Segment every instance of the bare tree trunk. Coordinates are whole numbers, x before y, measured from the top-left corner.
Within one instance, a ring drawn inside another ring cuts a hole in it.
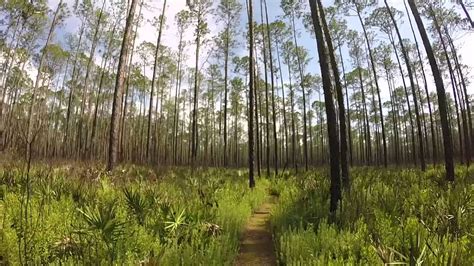
[[[288,65],[289,79],[290,98],[291,116],[291,120],[292,140],[292,162],[295,169],[296,173],[298,172],[298,164],[296,158],[296,151],[297,147],[296,140],[296,130],[294,105],[294,89],[292,86],[290,69],[290,65]]]
[[[363,22],[359,9],[356,7],[358,17],[364,33],[364,35],[369,53],[370,60],[374,77],[375,84],[377,91],[379,106],[379,112],[381,120],[382,137],[384,154],[384,165],[386,168],[388,163],[387,156],[387,150],[386,137],[384,123],[382,104],[380,93],[380,88],[378,82],[378,78],[377,73],[375,67],[375,62],[374,60],[372,51],[366,30],[365,25]]]
[[[337,127],[336,111],[333,100],[332,87],[330,76],[329,62],[327,60],[326,48],[324,44],[324,37],[320,22],[320,14],[317,5],[316,0],[310,0],[309,3],[310,3],[312,20],[316,37],[320,65],[322,76],[326,110],[329,142],[330,160],[331,183],[330,185],[330,220],[334,223],[338,204],[341,199],[340,161],[339,152],[339,135]]]
[[[265,147],[266,149],[266,153],[265,158],[266,156],[265,164],[266,162],[267,177],[271,176],[270,175],[270,137],[269,104],[268,71],[267,67],[268,61],[267,63],[266,40],[266,31],[262,29],[261,33],[262,37],[262,49],[264,69],[265,94],[265,133],[266,143]],[[263,0],[260,0],[260,5],[261,25],[264,25],[268,28],[268,25],[265,25],[264,21],[263,14]]]
[[[278,62],[278,66],[280,78],[282,94],[282,99],[283,119],[284,132],[285,140],[285,146],[284,144],[285,150],[285,167],[288,163],[289,153],[288,146],[289,148],[289,141],[287,121],[286,109],[285,94],[284,86],[280,56],[279,49],[279,44],[276,37],[276,49]]]
[[[449,76],[450,74],[451,83],[453,91],[453,96],[455,105],[456,119],[458,129],[459,147],[461,163],[464,163],[464,153],[463,146],[464,148],[463,142],[461,126],[459,110],[459,106],[457,94],[458,94],[457,89],[457,83],[452,64],[448,54],[448,50],[444,39],[442,35],[441,28],[438,21],[435,13],[431,6],[429,8],[434,24],[434,26],[439,36],[444,53],[445,59],[448,66]]]
[[[337,64],[335,56],[335,50],[333,46],[332,41],[327,23],[325,17],[324,9],[322,5],[321,0],[317,0],[319,10],[325,39],[327,44],[328,52],[334,78],[336,90],[338,106],[339,108],[339,120],[340,126],[339,130],[340,134],[340,153],[341,157],[340,161],[341,165],[341,177],[343,185],[346,189],[350,189],[350,180],[348,162],[348,153],[347,135],[346,120],[346,113],[344,105],[344,96],[342,90],[342,86],[340,78],[339,70]]]
[[[66,155],[66,148],[68,144],[69,131],[69,127],[71,114],[74,95],[74,86],[75,86],[74,82],[76,78],[78,60],[83,34],[85,29],[84,25],[81,25],[80,33],[79,35],[78,46],[76,50],[75,55],[71,77],[71,84],[69,93],[67,110],[66,114],[66,118],[64,134],[63,141],[63,156]]]
[[[254,152],[253,148],[254,144],[253,132],[254,128],[253,121],[253,107],[254,101],[253,97],[254,85],[254,66],[253,62],[254,58],[253,51],[254,42],[253,29],[253,8],[252,4],[253,0],[249,0],[247,5],[248,11],[249,35],[249,100],[248,123],[248,146],[249,174],[249,187],[251,188],[255,187],[254,172]]]
[[[472,123],[472,118],[469,98],[469,94],[467,92],[467,87],[465,81],[464,75],[457,54],[457,52],[452,39],[446,27],[444,29],[453,54],[454,60],[461,84],[463,89],[465,106],[466,106],[467,116],[467,128],[465,134],[466,139],[468,139],[465,144],[465,147],[468,166],[470,162],[471,152],[471,147],[474,147],[474,133]]]
[[[200,29],[202,21],[201,14],[198,14],[198,19],[197,23],[196,36],[195,67],[194,78],[194,93],[193,100],[192,123],[192,132],[191,153],[192,165],[195,166],[196,156],[197,158],[198,138],[197,115],[198,109],[198,96],[199,76],[198,78],[199,72],[199,63],[200,41],[201,43],[200,36]]]
[[[474,22],[470,16],[470,15],[463,1],[461,0],[459,0],[459,4],[460,4],[472,28],[474,29]]]
[[[272,95],[271,94],[272,100],[272,110],[273,130],[274,152],[274,161],[275,175],[278,175],[278,143],[276,125],[276,119],[275,96],[275,89],[274,78],[273,57],[271,41],[272,40],[271,35],[269,24],[268,11],[267,4],[266,0],[264,0],[265,6],[266,27],[267,31],[268,47],[269,52],[270,70],[270,75]]]
[[[304,72],[303,72],[301,59],[298,53],[298,45],[296,33],[296,28],[294,19],[294,15],[292,12],[291,17],[291,22],[293,30],[293,36],[296,49],[297,52],[296,55],[300,77],[300,86],[302,90],[303,110],[302,109],[303,115],[303,146],[304,152],[305,170],[308,171],[308,157],[307,136],[307,132],[306,111],[306,95],[304,83],[303,81],[304,77]]]
[[[111,171],[115,166],[117,164],[119,144],[120,115],[122,107],[122,97],[125,83],[127,68],[127,60],[129,56],[129,52],[131,43],[131,33],[136,7],[138,0],[131,0],[131,6],[127,18],[123,36],[122,45],[119,57],[118,69],[114,93],[112,109],[111,122],[109,138],[107,170]]]
[[[157,41],[156,44],[155,52],[154,57],[154,64],[151,84],[151,88],[149,101],[148,120],[147,129],[146,152],[146,158],[149,162],[150,160],[150,144],[151,126],[151,122],[153,106],[153,97],[155,86],[156,76],[158,61],[159,51],[161,43],[162,30],[163,26],[165,12],[167,0],[164,0],[163,3],[162,13],[160,17],[160,23]]]
[[[178,58],[176,74],[175,100],[174,107],[174,117],[173,128],[174,142],[173,157],[173,161],[175,165],[178,163],[178,142],[179,120],[179,101],[181,90],[181,79],[182,81],[181,72],[181,64],[183,41],[182,43],[183,38],[183,34],[180,32],[179,44],[178,49]]]
[[[98,16],[97,26],[95,27],[94,32],[92,38],[92,42],[86,67],[86,71],[84,80],[84,84],[82,94],[82,98],[81,102],[79,120],[77,124],[77,137],[76,142],[77,154],[82,154],[82,156],[86,156],[87,138],[87,133],[83,137],[84,121],[84,116],[86,105],[87,99],[86,99],[88,92],[89,88],[90,78],[89,78],[93,64],[92,63],[94,59],[95,52],[98,41],[99,41],[98,36],[104,9],[105,7],[106,1],[104,0]]]
[[[429,39],[428,35],[424,27],[423,22],[416,6],[414,0],[408,0],[409,5],[416,22],[431,66],[437,90],[439,110],[440,114],[443,137],[445,161],[446,175],[446,179],[449,181],[454,181],[454,172],[453,151],[452,142],[447,113],[448,113],[447,108],[446,94],[445,91],[442,77],[437,64]]]
[[[417,129],[419,146],[419,153],[421,165],[421,170],[424,171],[426,170],[426,165],[424,155],[424,151],[422,131],[419,110],[417,96],[416,98],[415,84],[411,67],[410,59],[403,43],[403,40],[399,31],[397,24],[388,4],[386,0],[384,0],[386,7],[396,31],[405,61],[410,81],[411,88],[415,111]]]
[[[430,118],[431,136],[432,142],[433,156],[432,161],[435,163],[437,160],[437,147],[436,134],[434,128],[435,123],[434,122],[433,115],[430,98],[428,88],[426,75],[425,73],[423,59],[421,55],[418,42],[415,33],[410,16],[408,15],[407,15],[412,33],[414,39],[421,68],[425,91],[427,99],[429,114]],[[407,14],[409,14],[408,8],[405,1],[403,1]]]

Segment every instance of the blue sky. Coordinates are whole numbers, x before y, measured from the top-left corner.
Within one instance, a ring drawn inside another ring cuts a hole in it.
[[[176,26],[174,19],[175,14],[181,10],[187,8],[185,4],[186,0],[168,0],[166,16],[167,18],[167,28],[164,29],[162,43],[176,50],[178,41]],[[309,33],[306,32],[301,22],[298,21],[297,26],[301,34],[299,40],[299,46],[304,46],[308,51],[312,59],[308,66],[307,71],[313,73],[320,73],[317,57],[316,43]],[[459,48],[459,54],[462,55],[461,62],[468,65],[473,69],[474,67],[474,52],[469,45],[474,43],[474,36],[473,32],[467,34],[463,33],[462,37],[456,36],[456,43]],[[139,30],[139,39],[136,44],[146,40],[154,43],[156,40],[157,32],[149,23],[145,23]],[[163,2],[156,0],[148,0],[150,7],[144,10],[145,21],[159,15]],[[267,0],[269,11],[270,21],[281,17],[283,13],[281,9],[279,0]],[[77,32],[79,21],[71,17],[66,23],[57,33],[58,39],[66,32]],[[412,39],[412,35],[406,15],[404,14],[404,24],[400,25],[402,37]],[[245,10],[245,1],[242,1],[243,8],[240,23],[240,32],[242,41],[247,21]],[[213,18],[211,15],[208,20],[210,29],[210,33],[207,37],[211,40],[217,33],[221,27],[212,22]],[[361,31],[360,23],[356,17],[346,17],[349,28]],[[260,22],[260,4],[259,0],[254,0],[254,19]],[[388,91],[386,83],[383,79],[379,79],[379,83],[381,87],[382,97],[386,100],[388,97]],[[388,3],[404,13],[405,9],[402,0],[392,0]],[[347,50],[344,48],[343,52],[345,61],[346,71],[352,69]],[[247,54],[244,44],[234,51],[239,55],[243,55]],[[186,52],[190,55],[194,54],[194,45],[188,45]],[[192,29],[190,28],[186,35],[186,39],[192,40]],[[59,0],[50,0],[49,4],[53,8],[56,6]],[[187,63],[189,66],[193,66],[193,56],[189,56]],[[333,1],[323,0],[323,5],[326,6],[332,5]],[[474,85],[471,84],[468,89],[468,93],[474,93]],[[382,33],[378,33],[377,40],[381,40],[385,38]],[[202,57],[206,57],[207,50],[203,48]],[[430,81],[430,89],[434,91],[434,83]],[[67,4],[71,4],[74,0],[66,0]],[[379,1],[378,5],[382,6],[384,1]],[[431,74],[427,77],[432,81]],[[401,80],[399,80],[397,85],[401,85]],[[430,69],[427,64],[426,69]],[[147,73],[152,73],[148,69]],[[470,10],[473,15],[474,11]]]

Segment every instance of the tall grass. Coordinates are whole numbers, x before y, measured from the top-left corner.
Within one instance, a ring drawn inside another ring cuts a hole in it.
[[[98,169],[78,168],[60,168],[52,169],[42,166],[35,166],[32,171],[32,192],[28,216],[21,215],[23,175],[19,168],[12,166],[0,169],[0,216],[1,220],[0,241],[0,263],[15,265],[22,263],[35,264],[127,264],[151,263],[166,265],[215,265],[230,264],[238,251],[239,235],[252,210],[263,202],[269,182],[262,179],[251,192],[247,187],[246,175],[242,172],[221,170],[199,170],[193,173],[186,169],[176,169],[172,171],[158,172],[145,167],[126,166],[109,174]],[[23,256],[25,249],[29,254],[27,258]],[[26,223],[30,227],[25,230]]]
[[[286,186],[279,186],[280,199],[272,219],[279,261],[285,265],[371,265],[384,264],[469,265],[474,265],[474,182],[474,170],[467,171],[465,167],[458,167],[456,171],[456,180],[454,184],[445,183],[441,168],[431,168],[425,174],[417,170],[401,169],[377,170],[370,168],[357,168],[352,171],[352,189],[343,193],[342,208],[337,212],[338,221],[334,224],[327,224],[329,193],[329,183],[326,173],[316,172],[302,176],[292,177],[285,181]]]

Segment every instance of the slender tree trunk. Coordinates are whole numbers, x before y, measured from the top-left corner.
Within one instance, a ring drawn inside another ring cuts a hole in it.
[[[16,39],[17,35],[21,36],[25,27],[26,21],[23,21],[21,25],[20,29],[15,29],[13,33],[12,39],[10,45],[5,46],[8,50],[5,61],[3,64],[3,68],[1,77],[0,82],[3,86],[3,90],[2,95],[0,101],[0,119],[2,118],[3,110],[5,99],[7,92],[7,85],[9,82],[10,73],[12,69],[15,62],[15,57],[16,53],[15,52],[18,48],[21,43],[20,38]],[[12,47],[15,40],[16,42],[14,48],[8,49],[8,47]],[[4,35],[7,36],[9,35]]]
[[[40,81],[44,82],[42,75],[44,60],[45,60],[46,50],[52,38],[53,33],[57,24],[58,15],[63,4],[62,0],[59,1],[59,2],[51,23],[45,44],[42,49],[37,70],[37,73],[32,93],[30,99],[27,116],[26,148],[26,188],[25,192],[26,196],[26,201],[25,206],[22,211],[22,216],[24,212],[25,225],[23,225],[24,234],[29,235],[29,216],[28,211],[30,204],[31,191],[30,172],[32,159],[33,145],[35,138],[39,132],[39,126],[34,133],[34,127],[33,123],[36,123],[34,108],[37,94],[40,85]],[[24,257],[26,262],[30,262],[30,255],[28,250],[29,241],[23,238],[23,245]],[[23,221],[23,216],[21,220]]]
[[[462,134],[461,125],[459,111],[459,106],[457,94],[457,88],[456,90],[457,84],[456,79],[454,74],[454,70],[449,57],[446,43],[442,35],[441,28],[437,19],[436,15],[431,6],[429,8],[434,24],[435,29],[439,36],[440,41],[443,49],[446,62],[447,63],[453,91],[453,96],[455,105],[456,119],[458,130],[459,143],[459,147],[461,162],[462,164],[464,161],[463,141]]]
[[[127,68],[127,60],[129,56],[129,52],[131,43],[131,33],[136,7],[138,0],[131,0],[131,4],[129,12],[127,16],[119,59],[118,68],[116,79],[113,101],[112,110],[109,140],[108,153],[107,170],[111,171],[115,166],[117,164],[119,144],[120,115],[122,107],[122,97],[125,83]]]
[[[269,25],[269,21],[267,4],[266,0],[264,0],[265,8],[266,25],[268,45],[269,56],[271,88],[272,106],[273,133],[274,151],[274,161],[275,175],[278,175],[278,143],[276,125],[276,119],[275,96],[275,91],[274,76],[273,57],[271,41],[272,40],[271,33]]]
[[[333,100],[332,87],[330,76],[329,62],[327,60],[326,48],[324,44],[324,37],[320,22],[320,14],[317,5],[316,0],[309,0],[311,11],[312,20],[316,37],[318,52],[323,83],[327,121],[329,142],[330,160],[330,171],[331,175],[330,194],[330,220],[334,222],[338,203],[341,199],[340,161],[339,152],[339,133],[338,135],[336,112]]]
[[[321,0],[317,0],[318,8],[320,12],[321,20],[323,28],[324,35],[327,45],[330,62],[331,65],[335,83],[337,98],[338,105],[339,109],[339,120],[340,126],[339,130],[340,136],[340,148],[341,177],[343,186],[348,190],[350,186],[350,180],[348,162],[348,148],[347,139],[346,118],[346,114],[344,103],[344,96],[342,90],[342,86],[340,78],[339,70],[337,64],[335,56],[335,50],[333,46],[332,41],[327,23],[325,17],[324,9],[322,5]]]
[[[285,92],[282,72],[282,68],[279,50],[279,44],[277,40],[276,41],[276,49],[278,62],[278,66],[280,78],[282,94],[283,124],[284,128],[285,144],[285,167],[288,163],[289,153],[288,147],[289,147],[289,139],[286,110]]]
[[[394,148],[395,158],[396,165],[399,165],[399,148],[397,136],[398,135],[398,131],[397,114],[395,109],[394,98],[392,91],[392,83],[390,78],[389,71],[386,67],[385,69],[386,75],[389,91],[390,102],[392,111],[393,138],[393,142],[392,147]]]
[[[306,93],[304,83],[303,81],[304,77],[304,73],[300,56],[298,53],[299,49],[296,33],[296,29],[294,17],[294,15],[292,12],[291,17],[291,22],[293,30],[293,35],[296,51],[296,55],[298,66],[299,73],[300,77],[300,86],[302,90],[303,110],[302,109],[303,115],[303,147],[305,166],[305,170],[308,171],[308,155],[307,138],[306,105]]]
[[[413,161],[415,165],[417,164],[416,155],[416,144],[414,130],[414,126],[413,117],[412,113],[411,108],[407,86],[405,81],[405,77],[400,59],[399,57],[397,48],[394,40],[390,34],[389,33],[389,38],[392,45],[393,46],[395,55],[399,69],[401,76],[402,81],[405,94],[405,97],[407,105],[410,122],[411,135],[412,153]]]
[[[470,16],[470,15],[463,1],[461,0],[459,0],[459,4],[460,4],[472,28],[474,29],[474,22]]]
[[[434,128],[435,123],[434,122],[433,115],[430,98],[428,89],[428,85],[426,76],[424,68],[423,58],[422,58],[418,43],[412,23],[411,19],[409,15],[407,15],[412,33],[414,39],[421,68],[425,91],[427,99],[429,115],[430,117],[430,123],[431,129],[430,127],[432,141],[433,157],[432,159],[434,163],[437,161],[437,147],[436,134]],[[403,1],[407,14],[409,14],[408,8],[405,1]]]
[[[464,95],[464,100],[466,108],[467,114],[467,121],[468,125],[465,125],[468,127],[465,135],[467,139],[471,139],[465,142],[465,147],[466,153],[469,165],[471,153],[471,147],[474,147],[474,133],[472,123],[471,107],[470,106],[469,95],[467,92],[467,87],[465,81],[464,75],[457,54],[457,52],[452,39],[446,27],[444,29],[453,54],[454,60],[461,84],[463,89]],[[470,136],[469,133],[467,133],[470,132]]]
[[[173,157],[173,161],[175,165],[178,163],[178,141],[179,119],[179,101],[181,90],[181,82],[182,78],[181,71],[182,64],[181,62],[182,58],[183,42],[183,34],[181,31],[180,33],[178,49],[178,58],[176,74],[175,100],[174,107],[174,117],[173,128],[174,142]]]
[[[198,138],[197,116],[198,108],[198,96],[199,76],[198,78],[199,72],[199,62],[200,42],[201,44],[200,35],[200,29],[202,21],[201,14],[198,14],[198,18],[196,32],[196,48],[195,61],[194,84],[193,108],[192,115],[192,132],[191,153],[192,165],[195,166],[196,156],[197,158]]]
[[[423,22],[416,6],[414,0],[408,0],[409,5],[421,36],[432,70],[437,90],[439,110],[441,120],[441,124],[443,136],[444,150],[446,174],[446,179],[449,181],[454,181],[454,172],[453,151],[451,135],[447,114],[447,106],[446,95],[444,87],[443,80],[436,61],[429,39],[428,35],[424,27]],[[435,20],[435,24],[437,23]]]
[[[417,129],[419,146],[419,153],[421,165],[421,170],[424,171],[426,170],[426,165],[424,155],[424,151],[422,131],[417,97],[416,98],[415,84],[412,71],[411,69],[411,65],[407,50],[406,50],[400,33],[396,22],[394,17],[386,0],[384,0],[386,7],[396,31],[407,68],[408,73],[411,87],[412,89],[412,95],[414,104],[416,120]]]
[[[228,75],[229,55],[230,37],[229,33],[230,27],[228,24],[226,29],[225,36],[226,34],[225,41],[225,45],[224,66],[224,107],[223,132],[224,147],[223,156],[223,166],[227,166],[228,149],[227,148],[227,114],[228,106],[227,108],[228,96]]]
[[[150,160],[150,146],[151,124],[153,105],[153,97],[155,86],[156,76],[158,61],[159,53],[161,42],[161,40],[163,25],[166,6],[167,1],[165,0],[163,2],[162,13],[160,17],[160,23],[158,35],[156,45],[154,57],[154,62],[152,78],[151,84],[151,88],[149,102],[148,117],[147,130],[146,153],[146,157],[149,162]],[[178,70],[179,72],[179,67]]]
[[[264,69],[265,94],[265,138],[266,146],[265,144],[266,152],[265,159],[267,173],[267,177],[271,176],[270,175],[270,137],[269,104],[269,95],[268,72],[267,63],[266,40],[266,30],[262,29],[261,33],[262,41],[262,49]],[[260,4],[261,26],[269,27],[264,23],[263,10],[263,0],[260,0]]]
[[[71,114],[74,95],[74,91],[76,75],[78,66],[77,67],[78,61],[79,53],[82,41],[83,34],[85,29],[85,25],[81,25],[81,28],[79,36],[78,45],[76,50],[75,55],[71,77],[71,82],[69,93],[66,117],[65,127],[63,141],[63,157],[66,153],[66,148],[68,144],[69,131],[69,127]]]
[[[364,87],[364,83],[362,73],[362,69],[360,65],[359,61],[357,62],[358,68],[358,73],[362,98],[363,124],[364,130],[363,128],[364,133],[365,145],[366,164],[371,165],[372,163],[371,152],[372,148],[372,144],[370,132],[370,127],[367,108],[366,103],[366,99]]]
[[[95,139],[97,128],[97,121],[99,105],[102,92],[105,75],[105,73],[109,71],[110,65],[108,69],[106,66],[108,58],[107,59],[107,55],[105,60],[104,58],[104,64],[102,69],[99,83],[98,92],[96,99],[96,102],[94,107],[92,125],[91,134],[88,151],[92,153],[92,149],[94,149],[95,145]]]
[[[261,158],[262,146],[260,127],[259,117],[259,113],[261,106],[259,102],[259,96],[258,91],[260,91],[259,85],[258,82],[260,79],[257,70],[259,69],[257,65],[258,60],[256,55],[258,54],[254,50],[255,58],[254,62],[256,66],[254,67],[255,75],[254,86],[255,108],[255,122],[256,128],[255,126],[256,140],[256,154],[257,172],[257,176],[260,177],[261,175]]]
[[[107,51],[105,57],[103,61],[104,63],[100,72],[100,77],[98,90],[98,94],[96,98],[96,102],[94,107],[92,124],[91,135],[89,143],[89,148],[87,148],[88,152],[90,153],[93,146],[95,146],[95,137],[97,129],[97,119],[99,104],[104,82],[105,74],[108,73],[112,64],[112,60],[111,59],[108,67],[106,67],[112,53],[112,43],[114,39],[113,34],[115,31],[118,22],[115,22],[109,35],[109,38],[107,46]],[[90,157],[90,154],[88,156]]]
[[[345,91],[347,110],[347,129],[348,141],[349,157],[351,166],[353,166],[353,155],[352,138],[351,127],[350,108],[349,99],[348,88],[346,79],[345,74],[344,60],[342,56],[342,48],[341,50],[342,45],[338,43],[338,47],[341,64]],[[342,139],[342,134],[341,137]],[[346,144],[347,146],[347,141]]]
[[[359,9],[356,7],[358,17],[364,33],[364,35],[369,53],[370,61],[371,63],[374,80],[377,91],[379,106],[379,112],[381,120],[382,138],[383,143],[384,159],[384,165],[386,168],[388,163],[387,156],[387,149],[386,138],[383,113],[382,104],[380,93],[380,88],[378,82],[378,78],[377,73],[375,67],[375,63],[372,51],[365,26],[362,19]]]
[[[292,140],[292,160],[295,171],[298,172],[298,164],[296,158],[296,150],[297,146],[296,141],[296,130],[294,105],[294,89],[292,86],[290,69],[290,65],[288,63],[289,81],[290,96],[291,116],[291,120]]]
[[[45,61],[46,50],[52,38],[52,36],[58,21],[58,15],[63,4],[63,0],[60,0],[57,7],[53,17],[46,41],[41,52],[41,54],[37,70],[37,73],[34,86],[32,92],[28,109],[27,131],[26,146],[26,158],[28,166],[28,173],[32,157],[33,142],[37,133],[33,132],[34,128],[35,118],[35,112],[33,112],[35,104],[37,92],[40,86],[40,81],[43,81],[42,73],[43,69],[44,59]]]
[[[123,109],[121,112],[121,117],[119,139],[119,149],[118,154],[121,159],[125,159],[124,151],[132,150],[124,148],[125,135],[125,131],[127,120],[126,121],[127,115],[129,94],[133,96],[133,89],[131,93],[130,83],[130,79],[129,77],[131,74],[133,64],[133,60],[135,49],[136,42],[138,35],[139,20],[142,13],[143,3],[141,0],[138,14],[136,23],[135,28],[131,34],[133,34],[133,41],[131,41],[131,48],[130,55],[128,59],[128,68],[126,76],[125,84],[125,94],[122,95]]]
[[[87,132],[84,136],[83,131],[84,127],[87,126],[84,121],[84,115],[86,107],[87,95],[89,90],[90,78],[89,78],[93,64],[92,63],[94,59],[95,52],[99,39],[98,37],[100,29],[103,13],[105,7],[106,1],[104,0],[101,8],[99,12],[98,18],[97,25],[94,30],[91,47],[89,53],[89,57],[87,61],[86,70],[84,81],[84,84],[82,92],[82,100],[81,102],[79,119],[77,125],[77,137],[76,141],[77,153],[79,156],[81,153],[84,158],[86,156],[87,138]]]
[[[254,155],[253,144],[254,140],[253,135],[253,107],[254,101],[253,96],[254,92],[254,66],[253,62],[254,58],[253,53],[254,40],[253,31],[253,8],[252,4],[253,0],[248,0],[248,7],[249,39],[249,99],[248,122],[248,146],[249,174],[249,187],[251,188],[255,187],[254,172]]]

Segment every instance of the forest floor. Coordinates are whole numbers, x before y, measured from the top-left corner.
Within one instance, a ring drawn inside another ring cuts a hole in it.
[[[28,185],[22,161],[3,160],[0,153],[0,261],[0,265],[59,265],[137,265],[143,263],[151,265],[350,265],[413,264],[419,262],[428,265],[474,265],[474,242],[472,236],[474,229],[474,167],[456,166],[455,183],[445,181],[443,165],[430,166],[425,172],[408,168],[351,167],[351,193],[342,193],[343,210],[337,213],[337,223],[329,223],[330,180],[326,169],[317,169],[297,174],[286,172],[277,178],[258,178],[254,189],[249,189],[246,172],[239,169],[210,168],[194,170],[187,168],[158,169],[135,165],[122,165],[110,172],[104,170],[103,166],[72,162],[38,162],[32,166]],[[29,194],[29,205],[25,203]]]
[[[246,224],[240,240],[240,248],[239,253],[235,261],[234,265],[240,266],[249,265],[277,265],[275,250],[270,224],[271,210],[275,206],[277,199],[275,196],[271,196],[256,210]]]

